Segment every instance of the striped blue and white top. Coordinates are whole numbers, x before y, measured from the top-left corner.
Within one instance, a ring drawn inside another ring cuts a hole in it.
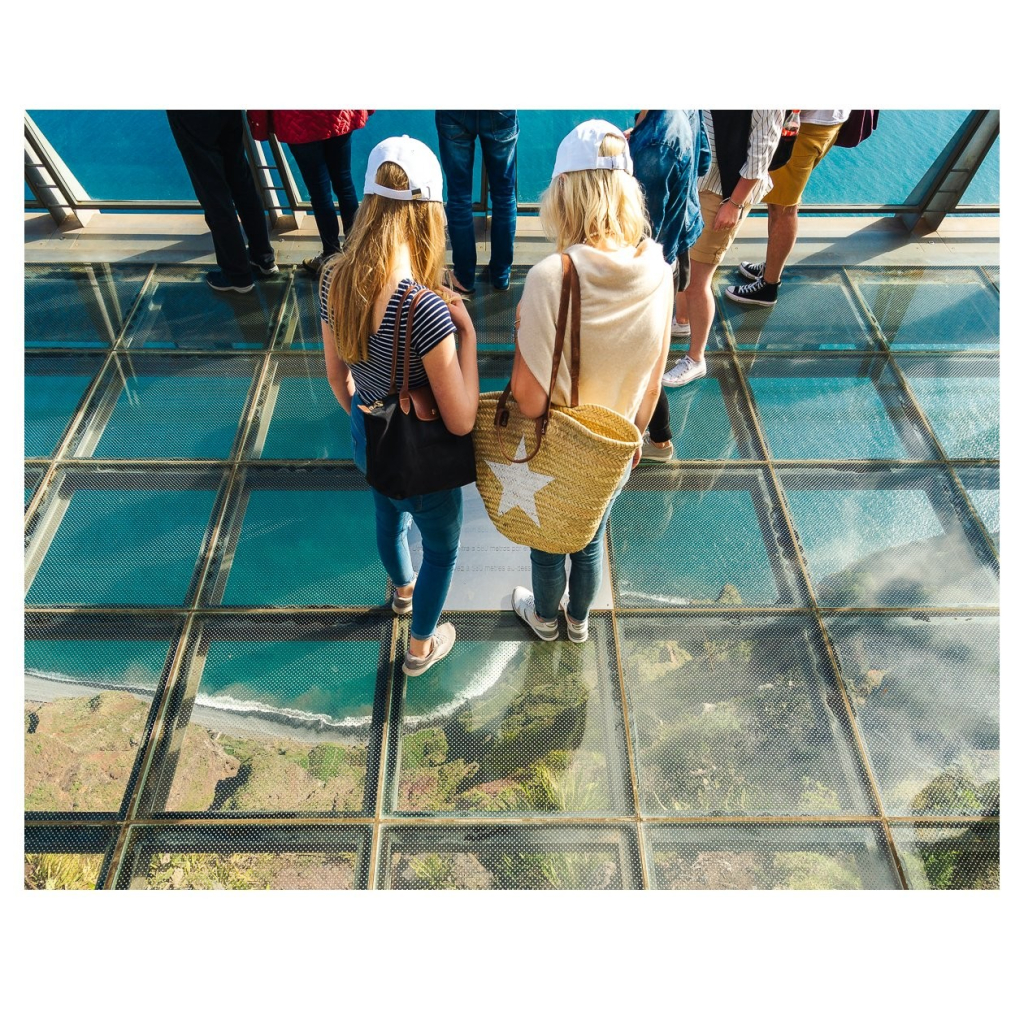
[[[396,390],[401,387],[405,346],[405,326],[408,309],[416,292],[424,290],[428,293],[418,303],[414,317],[410,363],[410,389],[425,386],[429,382],[421,359],[456,329],[444,300],[417,283],[405,301],[400,325],[399,356],[395,385]],[[390,298],[380,327],[369,339],[367,361],[350,364],[357,392],[363,402],[371,403],[385,397],[390,391],[394,323],[399,298],[408,286],[414,283],[411,279],[403,279]],[[321,320],[326,323],[330,322],[327,299],[331,276],[329,272],[322,275],[319,295]]]

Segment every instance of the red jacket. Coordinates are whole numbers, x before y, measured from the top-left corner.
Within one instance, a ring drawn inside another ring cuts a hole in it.
[[[285,110],[271,111],[247,110],[247,117],[253,136],[257,140],[268,140],[271,130],[281,142],[302,143],[322,140],[349,133],[364,126],[372,110]]]

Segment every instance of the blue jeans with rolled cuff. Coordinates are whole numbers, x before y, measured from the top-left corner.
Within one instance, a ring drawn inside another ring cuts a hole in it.
[[[396,587],[407,586],[413,579],[414,573],[408,543],[408,531],[412,522],[416,523],[422,537],[423,557],[413,595],[411,635],[416,640],[427,640],[434,634],[449,590],[457,559],[463,514],[462,490],[457,488],[401,500],[390,498],[371,488],[375,511],[377,548],[382,564]],[[357,394],[353,397],[351,423],[354,461],[361,471],[366,472],[366,439],[363,415],[357,405],[363,400]]]

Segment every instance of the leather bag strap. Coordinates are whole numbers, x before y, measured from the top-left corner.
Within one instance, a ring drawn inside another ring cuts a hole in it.
[[[395,313],[393,324],[393,340],[391,374],[388,394],[394,394],[396,390],[396,382],[401,318],[405,301],[416,285],[412,284],[407,287],[400,297]]]
[[[553,391],[556,383],[564,345],[567,323],[571,306],[572,318],[570,330],[571,407],[578,406],[578,386],[580,355],[580,291],[578,273],[572,260],[566,253],[562,253],[562,284],[556,322],[556,331],[552,359],[552,370],[545,409],[542,415],[535,420],[535,442],[533,451],[521,459],[509,457],[502,447],[502,452],[511,463],[525,463],[533,459],[539,451],[548,426]],[[494,422],[501,448],[502,428],[507,425],[509,414],[506,405],[512,389],[510,379],[497,403]],[[518,348],[518,335],[515,344]]]
[[[405,346],[402,387],[400,393],[399,403],[403,413],[408,414],[411,402],[409,385],[413,322],[415,309],[420,300],[427,294],[427,288],[422,288],[414,295],[409,307],[406,321],[405,334]]]

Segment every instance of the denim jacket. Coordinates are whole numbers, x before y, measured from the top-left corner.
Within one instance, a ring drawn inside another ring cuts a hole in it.
[[[666,261],[673,264],[679,251],[689,250],[700,234],[703,226],[696,181],[710,168],[711,152],[699,110],[649,110],[644,119],[630,134],[630,151],[634,164],[634,174],[644,191],[655,240],[661,243]]]

